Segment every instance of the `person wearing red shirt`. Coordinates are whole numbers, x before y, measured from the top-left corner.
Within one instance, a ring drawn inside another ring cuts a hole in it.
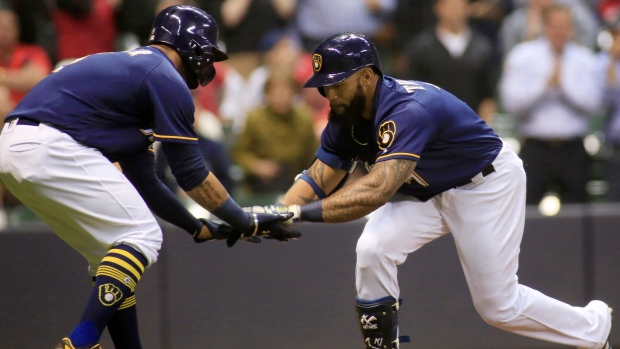
[[[117,35],[116,23],[114,17],[114,12],[121,2],[117,0],[93,0],[91,1],[83,1],[65,2],[59,3],[59,7],[54,14],[54,21],[57,32],[57,37],[58,57],[59,61],[79,58],[91,54],[116,51],[115,42]],[[72,7],[68,7],[67,3],[71,3]]]
[[[3,121],[5,116],[12,110],[27,92],[46,76],[51,72],[52,66],[51,62],[45,50],[39,46],[22,44],[19,41],[19,23],[16,15],[12,10],[6,9],[0,9],[0,117]]]
[[[12,111],[26,93],[51,72],[52,65],[47,53],[44,49],[38,46],[19,43],[19,23],[16,13],[10,9],[0,8],[0,124],[4,126],[4,120],[8,113]],[[7,218],[4,208],[5,186],[0,182],[0,230],[5,228],[7,224]],[[16,201],[10,195],[11,201]]]

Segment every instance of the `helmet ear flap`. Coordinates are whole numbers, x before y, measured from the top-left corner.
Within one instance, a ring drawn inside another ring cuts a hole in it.
[[[196,40],[192,39],[189,44],[190,49],[193,51],[194,57],[195,58],[199,61],[207,63],[213,63],[214,59],[214,55],[210,52],[206,51]]]
[[[215,56],[210,47],[208,46],[201,46],[196,40],[192,39],[188,45],[189,50],[187,51],[186,57],[189,67],[194,74],[201,86],[204,86],[214,78],[215,74],[215,68],[212,66],[215,61]]]
[[[199,57],[203,55],[204,54],[204,50],[195,40],[191,40],[190,44],[190,48],[192,49],[195,56]]]
[[[216,68],[212,65],[211,65],[201,74],[203,75],[199,78],[199,82],[201,86],[205,86],[214,79],[214,78],[216,74]]]

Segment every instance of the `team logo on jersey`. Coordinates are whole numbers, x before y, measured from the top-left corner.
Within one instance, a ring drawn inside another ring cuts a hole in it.
[[[380,125],[378,133],[378,145],[379,149],[384,150],[391,146],[394,140],[396,132],[396,126],[394,122],[390,120]]]
[[[122,291],[116,286],[110,283],[106,283],[99,286],[99,299],[102,304],[106,306],[110,306],[114,304],[119,301],[122,297]]]
[[[313,64],[313,68],[315,72],[321,71],[320,70],[322,66],[322,56],[319,54],[314,53],[312,57]]]

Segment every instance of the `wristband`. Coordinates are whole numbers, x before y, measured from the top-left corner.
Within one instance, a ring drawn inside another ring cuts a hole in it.
[[[325,193],[319,186],[313,178],[306,174],[306,170],[305,170],[296,178],[302,180],[303,180],[309,184],[312,188],[314,192],[318,197],[320,200],[328,196]]]
[[[318,200],[307,205],[301,206],[300,219],[302,221],[323,222],[323,215],[322,200]]]
[[[256,218],[247,213],[229,196],[219,207],[212,211],[213,214],[225,222],[229,224],[234,228],[244,233],[248,232],[254,223],[253,219],[257,219]],[[259,229],[256,226],[255,229]]]
[[[252,236],[256,236],[256,235],[258,231],[259,224],[257,215],[256,214],[252,214],[252,216],[254,220],[254,230],[252,234]]]

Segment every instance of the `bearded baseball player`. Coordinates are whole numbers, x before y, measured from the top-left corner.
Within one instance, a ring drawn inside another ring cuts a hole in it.
[[[315,161],[296,181],[282,200],[282,206],[295,213],[295,220],[314,222],[345,222],[371,215],[357,244],[356,286],[357,292],[356,312],[366,348],[399,348],[398,315],[400,290],[397,278],[397,266],[403,264],[409,254],[445,234],[452,233],[474,306],[485,322],[509,332],[584,349],[610,349],[611,309],[602,301],[591,301],[586,307],[575,307],[552,298],[519,283],[517,278],[518,258],[524,226],[526,177],[521,160],[502,141],[466,104],[438,86],[418,81],[405,81],[383,75],[376,48],[364,35],[344,33],[326,39],[316,47],[312,58],[314,74],[303,86],[316,88],[330,103],[329,121],[322,135]],[[368,173],[350,184],[337,189],[357,161],[366,166]],[[275,205],[255,209],[259,211],[277,211],[279,206]]]
[[[190,233],[196,242],[242,236],[260,235],[281,240],[298,237],[299,233],[276,224],[290,217],[286,214],[248,214],[235,203],[217,179],[204,165],[193,126],[194,106],[190,90],[209,83],[215,75],[214,62],[226,59],[227,55],[217,46],[218,26],[211,16],[202,10],[188,6],[172,6],[159,13],[154,22],[149,45],[131,51],[90,55],[58,69],[35,87],[8,117],[0,138],[0,178],[9,190],[87,260],[90,274],[95,280],[90,298],[77,326],[56,348],[63,349],[97,348],[103,330],[107,327],[117,349],[140,349],[136,307],[135,288],[146,268],[155,263],[162,241],[162,232],[152,213]],[[156,178],[152,142],[159,141],[180,187],[196,202],[228,224],[219,224],[192,216],[175,196]],[[112,163],[120,163],[122,174]]]

